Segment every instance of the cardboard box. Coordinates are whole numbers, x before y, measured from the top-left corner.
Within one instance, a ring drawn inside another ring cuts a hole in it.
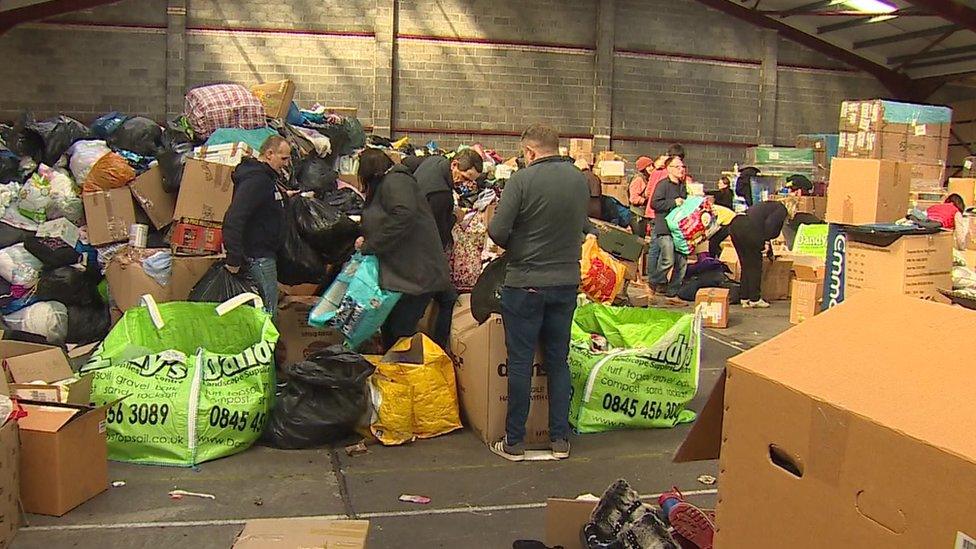
[[[592,172],[598,176],[603,183],[608,184],[616,184],[625,183],[624,179],[626,174],[626,163],[618,160],[599,160]],[[624,202],[625,206],[629,202]]]
[[[28,415],[19,420],[21,439],[21,501],[25,512],[60,516],[107,489],[108,485],[106,429],[106,407],[94,407],[65,404],[25,402],[21,402]]]
[[[138,177],[128,186],[135,200],[146,214],[153,226],[157,229],[161,229],[172,223],[176,202],[176,195],[166,192],[163,187],[162,170],[157,166],[155,166]]]
[[[86,219],[89,242],[94,246],[98,246],[128,240],[130,226],[136,222],[136,210],[132,195],[128,187],[122,187],[106,191],[88,192],[82,194]]]
[[[842,158],[835,158],[832,164],[826,214],[826,220],[833,223],[854,224],[886,223],[895,221],[904,217],[908,211],[910,198],[910,166],[904,163],[881,160],[873,160]]]
[[[582,542],[581,535],[582,528],[589,520],[598,500],[585,499],[548,498],[546,505],[545,521],[546,533],[545,541],[547,546],[554,547],[561,547],[565,549],[586,549]]]
[[[944,188],[946,168],[944,163],[931,164],[911,163],[910,187],[910,191],[915,192],[942,192]]]
[[[105,275],[107,279],[110,293],[117,307],[123,312],[140,305],[141,295],[151,294],[157,302],[182,301],[186,300],[191,290],[209,269],[219,260],[222,256],[173,256],[170,280],[166,286],[162,286],[153,278],[146,273],[141,264],[142,259],[160,251],[169,251],[165,249],[156,249],[136,250],[127,248],[114,256],[107,266]]]
[[[210,146],[204,145],[194,149],[191,158],[210,163],[220,164],[231,167],[236,167],[245,158],[258,156],[258,152],[248,144],[243,142],[237,142]]]
[[[20,446],[18,425],[16,421],[10,421],[0,427],[0,549],[5,549],[9,548],[21,523],[20,498]],[[0,394],[10,396],[5,380],[0,375]]]
[[[333,345],[342,343],[344,339],[337,331],[329,327],[323,328],[316,328],[308,325],[309,312],[320,299],[316,296],[284,296],[279,302],[277,319],[275,323],[280,334],[279,345],[284,345],[286,364],[292,364],[306,360],[309,355]]]
[[[700,306],[703,311],[703,326],[715,328],[728,328],[730,308],[730,302],[729,289],[725,288],[702,288],[696,293],[695,306],[697,310]]]
[[[620,202],[625,207],[629,206],[629,186],[626,184],[621,182],[623,178],[609,178],[605,180],[601,186],[603,196],[608,196],[613,198]],[[602,181],[604,178],[600,177]]]
[[[944,231],[933,235],[910,235],[902,236],[889,246],[883,247],[857,241],[857,233],[849,233],[847,238],[845,296],[864,290],[874,290],[917,297],[937,298],[941,296],[938,289],[952,289],[953,236],[951,232]]]
[[[947,192],[949,194],[957,194],[962,198],[965,203],[967,208],[976,205],[976,178],[949,178]]]
[[[249,89],[259,100],[263,104],[267,117],[277,119],[282,119],[286,118],[294,97],[296,89],[294,82],[290,80],[286,79],[284,80],[259,84],[253,86]]]
[[[812,317],[820,312],[822,299],[823,287],[823,281],[796,279],[792,281],[790,315],[790,324],[798,324]]]
[[[790,282],[792,278],[792,274],[793,260],[783,257],[776,257],[771,261],[764,258],[763,263],[761,286],[761,298],[768,302],[783,300],[788,299],[790,294]]]
[[[508,394],[507,381],[507,354],[503,324],[500,315],[492,315],[484,324],[478,325],[471,316],[470,308],[456,307],[452,329],[452,350],[457,355],[456,372],[460,403],[466,419],[465,424],[470,427],[481,440],[487,443],[494,442],[504,436]],[[528,447],[548,448],[550,442],[548,432],[548,398],[547,379],[541,365],[541,356],[536,352],[533,369],[530,410],[526,424],[526,443]]]
[[[58,238],[73,247],[76,246],[79,238],[79,228],[65,218],[60,218],[39,224],[36,233],[36,237],[53,238]]]
[[[260,549],[279,548],[284,549],[303,548],[342,549],[365,549],[368,535],[369,521],[363,520],[336,520],[305,518],[298,519],[289,518],[285,519],[252,519],[247,521],[243,530],[238,536],[232,549]]]
[[[174,213],[173,220],[178,221],[183,218],[216,222],[221,223],[231,201],[233,184],[231,178],[233,168],[225,165],[192,159],[188,159],[185,165]]]
[[[796,279],[805,280],[824,281],[826,269],[825,259],[806,255],[792,254],[788,256],[793,262],[792,271]]]
[[[637,262],[646,253],[647,243],[644,238],[638,237],[627,230],[603,221],[590,218],[591,223],[599,230],[598,241],[600,248],[617,258]]]
[[[971,363],[958,359],[967,342],[976,337],[971,310],[906,297],[864,292],[849,297],[844,303],[728,360],[728,366],[674,459],[679,462],[720,458],[719,493],[715,547],[767,549],[966,547],[960,540],[976,537],[976,449],[970,431],[959,428],[959,417],[972,417],[974,403],[969,384],[959,382],[971,376]],[[762,495],[763,512],[756,513],[757,493]]]
[[[91,387],[93,374],[76,378],[64,353],[59,347],[7,340],[2,340],[0,344],[0,359],[3,363],[5,374],[5,385],[11,395],[21,399],[45,402],[55,402],[85,405],[90,403]]]
[[[208,255],[219,254],[223,252],[222,228],[221,223],[187,218],[182,218],[174,224],[171,240],[171,247],[174,254],[187,256],[198,255]]]
[[[952,110],[946,107],[930,105],[899,103],[883,100],[843,101],[841,108],[838,155],[844,157],[885,159],[897,161],[929,163],[946,162],[948,155]]]
[[[570,139],[569,152],[569,156],[575,160],[582,158],[592,165],[594,161],[593,144],[593,139],[581,139],[576,138]]]

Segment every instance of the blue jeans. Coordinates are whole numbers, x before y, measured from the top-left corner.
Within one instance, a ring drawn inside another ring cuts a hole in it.
[[[665,292],[668,297],[676,297],[684,277],[687,265],[687,256],[678,253],[675,249],[671,235],[659,235],[654,237],[652,244],[657,242],[659,249],[659,258],[656,271],[650,278],[653,283],[665,285]],[[672,271],[669,280],[668,271]]]
[[[248,268],[251,275],[258,287],[261,297],[264,302],[264,310],[275,319],[277,313],[278,293],[277,267],[275,258],[250,258]]]
[[[526,434],[525,426],[529,411],[532,377],[537,344],[541,344],[544,369],[548,378],[550,440],[568,440],[570,428],[568,420],[571,388],[568,359],[571,326],[577,298],[577,286],[558,286],[542,288],[522,288],[502,287],[501,302],[508,358],[508,398],[506,428],[506,440],[511,445],[523,442]]]

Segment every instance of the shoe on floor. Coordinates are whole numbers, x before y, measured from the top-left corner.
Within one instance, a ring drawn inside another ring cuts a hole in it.
[[[629,524],[621,531],[617,538],[618,546],[624,549],[681,549],[670,534],[667,527],[654,512],[647,512],[640,519]]]
[[[668,296],[666,299],[666,305],[670,307],[684,307],[689,304],[677,296]]]
[[[751,301],[746,300],[742,300],[741,302],[740,300],[741,307],[745,309],[753,308],[753,305]]]
[[[551,452],[554,457],[558,459],[566,459],[570,457],[570,441],[563,439],[565,440],[556,440],[551,442]]]
[[[508,445],[506,438],[501,439],[496,441],[490,445],[490,450],[497,455],[509,461],[518,462],[524,461],[525,457],[524,443],[520,443],[513,445]]]
[[[692,543],[700,549],[712,549],[715,530],[714,522],[708,514],[692,504],[682,501],[674,506],[669,513],[669,521],[674,530],[684,538]]]
[[[762,299],[758,299],[760,300],[750,302],[750,307],[753,308],[770,308],[770,304],[764,300]]]

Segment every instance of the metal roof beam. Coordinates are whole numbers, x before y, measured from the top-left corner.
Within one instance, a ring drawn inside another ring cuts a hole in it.
[[[76,11],[118,2],[120,0],[49,0],[3,11],[0,11],[0,34],[19,24],[40,20]]]
[[[948,21],[962,26],[971,30],[976,31],[976,10],[960,3],[949,0],[906,0],[911,4],[917,8],[929,11]]]
[[[917,8],[910,8],[895,11],[885,14],[850,15],[857,18],[851,20],[822,26],[817,28],[817,34],[824,34],[844,29],[857,27],[875,22],[874,19],[880,17],[888,17],[892,18],[904,16],[931,16],[931,13],[924,12]]]
[[[890,44],[914,39],[941,35],[949,32],[961,30],[963,28],[959,25],[951,24],[917,31],[904,33],[855,42],[851,45],[853,49],[858,49]]]
[[[970,54],[961,56],[942,59],[918,60],[905,65],[905,69],[911,69],[928,67],[951,64],[960,62],[976,60],[976,54]]]
[[[939,50],[935,50],[922,53],[916,53],[896,56],[887,58],[887,64],[892,65],[911,60],[924,60],[950,56],[960,54],[966,54],[976,52],[976,46],[963,46],[961,47],[950,48]]]
[[[803,14],[811,12],[830,6],[834,0],[820,0],[813,2],[782,11],[779,16],[784,18],[793,15]]]

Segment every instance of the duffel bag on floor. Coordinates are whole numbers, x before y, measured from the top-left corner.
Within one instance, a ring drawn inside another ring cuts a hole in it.
[[[109,459],[146,464],[189,466],[243,451],[259,438],[273,403],[274,379],[274,350],[279,335],[259,297],[253,294],[242,294],[217,306],[211,303],[170,302],[157,305],[151,295],[142,296],[143,305],[128,310],[93,354],[81,372],[94,372],[91,400],[99,406],[115,402],[107,413]]]

